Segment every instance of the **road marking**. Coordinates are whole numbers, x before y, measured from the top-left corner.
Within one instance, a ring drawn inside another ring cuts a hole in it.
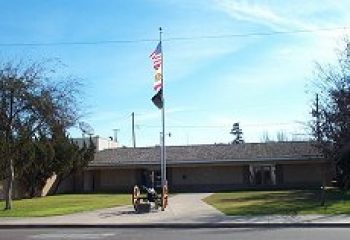
[[[68,234],[64,233],[56,233],[52,234],[40,234],[32,236],[30,237],[33,239],[100,239],[115,236],[115,234],[113,233],[105,233],[97,234],[91,233],[93,234],[75,233]]]

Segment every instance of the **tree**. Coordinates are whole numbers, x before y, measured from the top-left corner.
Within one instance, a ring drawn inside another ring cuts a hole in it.
[[[348,189],[350,185],[350,42],[346,38],[344,48],[338,52],[338,58],[336,64],[330,64],[325,66],[317,65],[316,72],[316,77],[314,82],[316,86],[317,99],[314,104],[312,113],[314,118],[310,125],[313,134],[318,146],[323,152],[326,158],[335,161],[337,176],[342,188]]]
[[[88,163],[92,161],[94,158],[95,154],[95,150],[96,148],[93,142],[91,137],[89,138],[89,142],[87,145],[84,140],[83,145],[79,152],[79,157],[75,159],[75,160],[73,163],[73,167],[69,173],[70,175],[74,174],[73,175],[80,173],[84,168],[88,166]]]
[[[95,147],[90,137],[89,145],[83,144],[82,148],[72,141],[62,128],[56,126],[52,135],[49,139],[45,136],[26,141],[26,143],[21,149],[21,159],[15,167],[17,180],[21,183],[22,191],[25,197],[31,198],[36,196],[40,196],[48,178],[49,178],[56,174],[56,180],[54,185],[50,192],[55,193],[62,181],[78,172],[88,165],[89,162],[93,160],[95,152]]]
[[[21,157],[15,166],[16,172],[16,176],[18,180],[21,184],[25,196],[31,198],[35,196],[41,195],[41,191],[45,184],[47,179],[52,176],[54,170],[52,166],[52,162],[55,154],[52,146],[49,140],[45,136],[41,136],[37,138],[30,141],[25,142],[25,146],[21,147],[20,154]]]
[[[3,136],[0,136],[0,180],[6,179],[5,178],[5,160],[4,162],[5,156],[5,144]],[[1,135],[1,131],[0,133]]]
[[[235,138],[232,143],[233,144],[237,144],[244,143],[243,136],[242,138],[243,133],[241,127],[240,129],[239,123],[234,123],[232,128],[230,132],[230,134],[234,135],[235,137]]]
[[[55,133],[53,140],[53,145],[55,153],[53,164],[54,172],[57,176],[57,181],[55,185],[54,193],[57,192],[60,183],[70,176],[87,167],[88,163],[94,159],[95,151],[96,148],[90,136],[88,147],[84,142],[81,148],[73,142],[69,138],[63,131],[57,130]]]
[[[261,142],[266,142],[264,143],[273,142],[273,141],[270,137],[268,131],[264,131],[262,134],[261,138]]]
[[[62,79],[55,81],[49,69],[45,69],[42,64],[35,63],[27,65],[22,63],[16,64],[10,63],[0,64],[0,128],[1,150],[0,157],[2,158],[1,162],[5,169],[2,176],[6,179],[5,196],[6,204],[5,209],[12,209],[12,196],[15,171],[15,166],[26,166],[28,159],[30,163],[33,158],[41,154],[47,154],[46,149],[46,141],[52,137],[54,128],[58,123],[65,130],[74,125],[75,125],[80,116],[80,112],[78,98],[79,93],[78,89],[79,85],[77,81],[72,80]],[[37,139],[34,143],[34,156],[29,154],[27,159],[23,158],[21,150],[23,145],[33,150],[32,143],[33,139]],[[43,161],[52,156],[43,156]]]
[[[277,140],[277,142],[284,142],[288,141],[288,138],[286,133],[282,130],[280,132],[279,130],[276,134]]]

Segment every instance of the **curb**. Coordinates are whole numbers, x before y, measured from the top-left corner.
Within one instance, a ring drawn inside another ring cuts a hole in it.
[[[10,229],[51,228],[113,228],[127,229],[146,228],[171,229],[188,229],[211,228],[350,228],[350,223],[163,223],[141,224],[31,224],[0,224],[0,229]]]

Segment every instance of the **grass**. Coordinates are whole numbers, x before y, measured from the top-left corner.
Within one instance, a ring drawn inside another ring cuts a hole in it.
[[[278,214],[285,215],[308,214],[350,214],[350,192],[344,192],[332,189],[334,190],[328,190],[326,194],[326,201],[325,206],[320,206],[321,192],[317,190],[301,190],[279,191],[242,191],[223,193],[217,193],[210,196],[205,199],[205,202],[213,206],[227,215],[257,215]]]
[[[49,216],[62,215],[79,212],[99,209],[119,206],[131,204],[130,194],[66,194],[62,195],[50,196],[30,199],[16,200],[13,201],[13,209],[9,211],[0,210],[0,217],[40,217]],[[1,201],[0,207],[5,205],[4,201]]]

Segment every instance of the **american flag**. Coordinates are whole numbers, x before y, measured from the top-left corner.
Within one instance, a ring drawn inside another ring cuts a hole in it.
[[[153,66],[155,70],[161,69],[160,68],[162,64],[162,55],[161,42],[159,42],[155,50],[151,53],[150,57],[153,63]]]

